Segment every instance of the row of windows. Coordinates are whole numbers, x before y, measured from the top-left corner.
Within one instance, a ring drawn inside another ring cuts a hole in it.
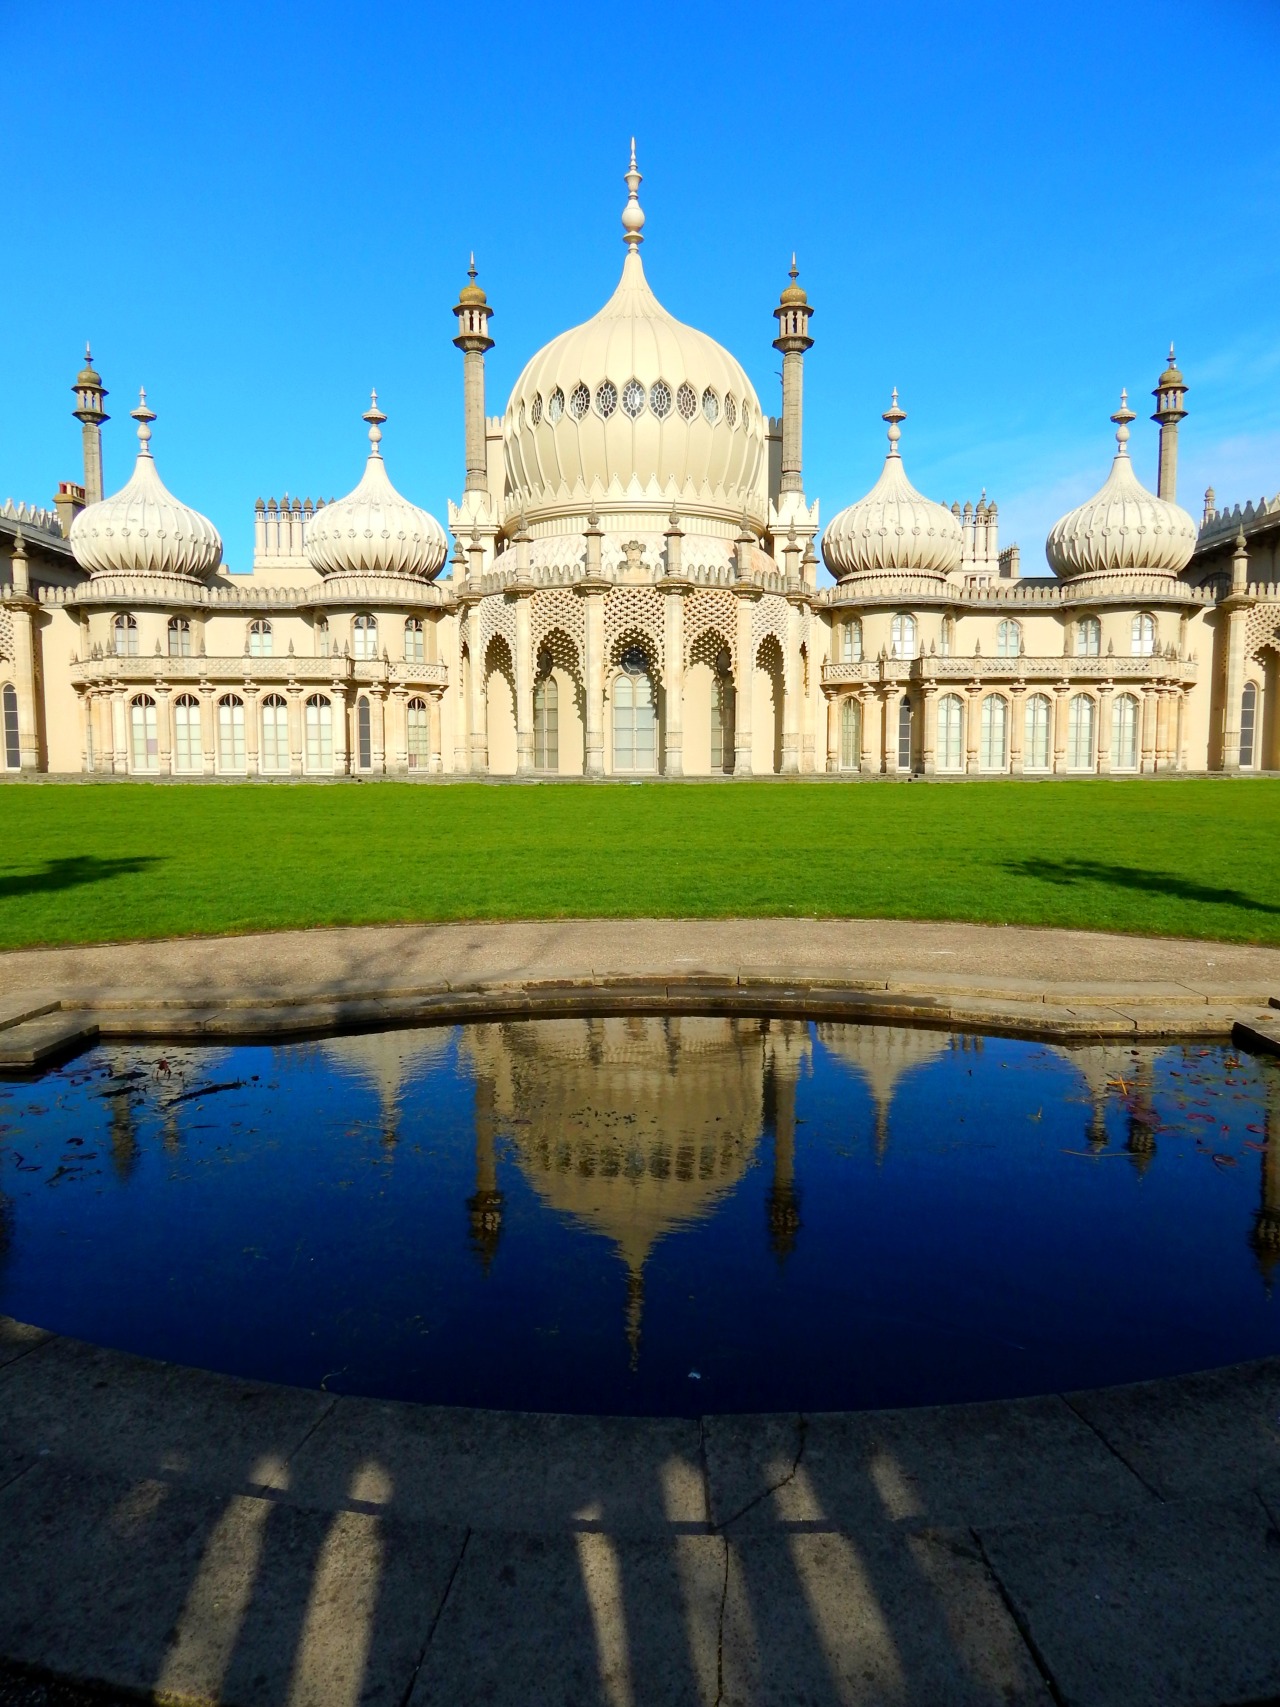
[[[890,656],[899,659],[912,659],[917,655],[918,633],[916,619],[908,615],[894,615],[891,620]],[[862,624],[860,617],[842,619],[838,627],[837,660],[844,663],[861,661],[863,654]],[[1131,620],[1131,655],[1143,657],[1154,655],[1158,630],[1155,618],[1148,613],[1137,613]],[[1075,656],[1099,657],[1101,649],[1101,624],[1097,617],[1080,618],[1074,626]],[[996,627],[996,657],[1020,657],[1025,651],[1021,622],[1004,618]],[[947,615],[942,622],[940,655],[949,657],[953,653],[955,637],[955,618]]]
[[[620,386],[607,379],[597,385],[593,394],[583,381],[573,388],[568,397],[558,385],[545,401],[536,391],[528,405],[528,422],[536,428],[544,419],[555,426],[566,414],[579,423],[593,410],[600,419],[608,421],[618,409],[634,422],[648,409],[659,421],[664,421],[674,413],[690,425],[699,415],[713,426],[722,419],[733,429],[741,418],[744,427],[748,424],[749,406],[744,399],[741,407],[731,391],[721,396],[709,385],[700,394],[687,381],[674,388],[663,379],[656,380],[648,389],[635,377]],[[524,426],[526,406],[522,400],[518,413],[518,425]]]
[[[353,622],[353,656],[358,660],[373,660],[378,656],[378,621],[373,615],[358,615]],[[120,614],[113,619],[114,650],[117,656],[137,656],[139,651],[137,621],[131,614]],[[245,649],[250,657],[268,657],[273,655],[274,636],[271,621],[256,618],[248,624]],[[424,663],[426,659],[424,622],[418,618],[409,618],[404,621],[404,659],[411,663]],[[168,650],[171,657],[191,656],[191,624],[188,618],[174,617],[168,620]],[[318,653],[322,657],[331,656],[331,641],[328,621],[322,617],[315,625]]]
[[[265,773],[288,773],[291,763],[287,700],[277,693],[263,697],[259,717],[259,769]],[[320,774],[333,771],[333,705],[326,695],[311,695],[303,706],[303,753],[306,772]],[[244,700],[237,694],[225,694],[216,703],[216,761],[220,772],[243,772],[247,768]],[[173,702],[173,769],[178,772],[200,772],[204,757],[201,705],[196,695],[182,694]],[[138,772],[159,770],[158,707],[152,695],[136,695],[129,704],[130,764]],[[416,697],[406,702],[408,766],[411,771],[430,767],[430,728],[427,701]],[[372,765],[372,723],[369,697],[360,695],[356,710],[356,766],[367,771]]]
[[[1000,694],[987,694],[979,706],[978,763],[983,771],[1003,771],[1009,766],[1010,701]],[[965,724],[968,713],[962,696],[945,693],[938,700],[935,763],[939,772],[964,770],[966,761]],[[1094,770],[1096,758],[1097,703],[1090,695],[1073,695],[1068,706],[1066,765],[1071,770]],[[1031,694],[1024,706],[1023,766],[1030,771],[1050,769],[1052,701],[1044,694]],[[1140,702],[1134,695],[1120,694],[1113,700],[1110,757],[1113,770],[1137,770]],[[858,769],[861,761],[862,707],[858,699],[850,698],[841,703],[840,766],[846,770]],[[909,696],[903,695],[898,709],[898,765],[903,771],[911,768],[915,710]],[[1243,740],[1241,764],[1252,765],[1252,740],[1246,760]]]

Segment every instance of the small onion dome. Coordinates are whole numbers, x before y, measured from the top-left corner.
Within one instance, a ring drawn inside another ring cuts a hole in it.
[[[1158,384],[1159,390],[1171,387],[1185,387],[1185,381],[1183,375],[1176,365],[1174,347],[1171,342],[1169,353],[1168,365],[1161,375]]]
[[[477,274],[474,258],[474,252],[470,257],[470,262],[468,272],[469,283],[461,289],[459,297],[459,304],[466,306],[487,306],[487,298],[483,289],[476,284]]]
[[[155,413],[147,406],[144,388],[132,417],[138,421],[139,451],[132,477],[117,493],[80,511],[71,525],[70,545],[78,565],[94,574],[162,574],[204,579],[216,569],[222,559],[222,543],[216,528],[205,516],[181,503],[165,488],[157,472],[149,446]]]
[[[889,451],[879,480],[862,499],[838,513],[825,530],[822,543],[823,555],[829,569],[841,581],[857,574],[906,572],[943,577],[960,565],[962,544],[961,525],[949,509],[920,495],[907,479],[898,447],[901,421],[905,419],[895,387],[891,407],[881,417],[888,422]]]
[[[1056,522],[1046,541],[1046,556],[1055,573],[1065,579],[1083,575],[1134,572],[1178,574],[1189,562],[1197,541],[1197,526],[1189,514],[1174,503],[1156,497],[1139,483],[1128,454],[1129,422],[1135,418],[1122,391],[1121,408],[1110,417],[1116,424],[1117,453],[1105,484],[1092,498]]]
[[[370,454],[361,481],[351,493],[315,512],[305,525],[304,550],[309,563],[322,574],[359,572],[386,573],[433,578],[444,564],[449,547],[443,527],[430,514],[410,503],[392,487],[380,451],[381,425],[388,417],[378,408],[376,391],[372,393],[371,408],[361,417],[369,423]]]
[[[85,366],[77,375],[74,389],[91,388],[101,387],[101,376],[93,367],[90,345],[86,342],[85,353]]]
[[[794,251],[789,274],[792,283],[783,289],[780,299],[780,304],[785,307],[807,305],[807,294],[798,282],[798,270]]]

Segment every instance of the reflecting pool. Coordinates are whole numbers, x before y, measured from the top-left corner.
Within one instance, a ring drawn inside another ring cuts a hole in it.
[[[0,1081],[0,1312],[105,1345],[243,1375],[355,1393],[452,1404],[631,1413],[850,1408],[1011,1396],[1163,1375],[1280,1351],[1280,1161],[1280,1072],[1223,1046],[1073,1048],[901,1028],[741,1018],[547,1019],[392,1032],[283,1047],[104,1046],[33,1082]]]

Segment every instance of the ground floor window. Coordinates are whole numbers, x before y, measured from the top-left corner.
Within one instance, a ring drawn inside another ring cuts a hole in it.
[[[1239,762],[1241,767],[1246,769],[1253,768],[1255,760],[1254,754],[1257,704],[1257,687],[1253,682],[1246,684],[1243,690],[1241,712]]]
[[[1051,701],[1045,694],[1032,694],[1027,700],[1025,708],[1024,755],[1024,770],[1048,770],[1050,763],[1050,735]]]
[[[734,687],[729,671],[729,660],[726,652],[718,661],[711,699],[711,746],[710,763],[713,772],[731,773],[734,767],[735,723]]]
[[[158,728],[156,702],[150,695],[138,695],[131,702],[131,739],[133,768],[138,771],[154,771],[158,769]]]
[[[1003,771],[1007,764],[1007,702],[1002,695],[990,694],[983,698],[981,710],[981,732],[980,765],[984,771]]]
[[[652,772],[656,770],[657,724],[653,685],[645,655],[634,648],[623,659],[622,673],[616,679],[614,694],[614,769],[618,772]]]
[[[409,700],[407,706],[407,761],[409,770],[427,770],[431,764],[429,710],[425,700],[416,697]]]
[[[265,772],[287,772],[290,764],[288,729],[288,709],[286,699],[278,694],[269,694],[263,698],[261,713],[262,722],[261,769]]]
[[[305,707],[305,743],[306,767],[309,773],[318,774],[331,772],[333,767],[332,723],[332,707],[328,696],[314,695],[307,699]]]
[[[912,707],[910,697],[904,694],[900,701],[898,715],[898,769],[904,771],[910,771],[912,767]]]
[[[1095,758],[1095,703],[1089,695],[1077,694],[1070,699],[1068,721],[1068,767],[1073,770],[1093,770]]]
[[[937,767],[945,771],[959,771],[963,764],[963,703],[960,697],[954,694],[945,694],[940,698],[938,706]]]
[[[190,694],[182,694],[174,701],[174,770],[180,772],[196,772],[202,768],[202,738],[201,707],[198,698]]]
[[[358,768],[366,771],[372,768],[372,759],[371,705],[368,696],[360,695],[357,702],[357,760]]]
[[[1121,694],[1115,699],[1112,710],[1111,765],[1114,770],[1135,770],[1138,764],[1138,701],[1133,695]]]
[[[558,685],[554,676],[547,675],[540,678],[534,689],[534,767],[539,770],[557,771],[559,767],[558,734]]]
[[[220,769],[225,772],[243,772],[246,765],[244,702],[238,695],[225,695],[218,701],[218,757]]]
[[[840,768],[847,771],[859,769],[861,760],[861,706],[858,700],[850,697],[843,700],[840,715]]]
[[[12,683],[7,683],[3,690],[3,726],[5,763],[7,769],[20,769],[21,759],[19,734],[18,707],[16,689]]]

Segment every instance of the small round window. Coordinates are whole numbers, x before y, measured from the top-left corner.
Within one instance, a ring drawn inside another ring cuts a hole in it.
[[[539,652],[537,662],[539,676],[544,678],[550,676],[553,666],[553,660],[550,648],[544,647]]]
[[[648,673],[649,663],[646,654],[640,647],[631,647],[624,654],[621,661],[621,668],[630,675],[642,675]]]
[[[542,400],[540,394],[535,393],[530,406],[530,423],[536,427],[542,419]]]
[[[565,405],[565,399],[562,391],[558,386],[548,398],[546,412],[548,421],[554,426],[563,416]]]
[[[702,398],[702,411],[705,418],[710,424],[714,424],[718,421],[720,413],[720,404],[717,395],[710,387],[704,391]]]
[[[617,408],[618,396],[617,389],[613,382],[607,380],[600,383],[597,388],[595,398],[596,408],[601,418],[606,420],[610,418]]]
[[[649,405],[652,412],[659,420],[665,419],[671,412],[673,400],[671,389],[664,380],[658,379],[650,389],[649,396]]]
[[[625,414],[633,420],[639,417],[645,407],[645,390],[638,380],[632,379],[625,384],[622,393],[622,407]]]
[[[691,422],[696,417],[698,406],[697,395],[692,386],[685,382],[680,385],[677,394],[677,408],[682,418],[687,422]]]
[[[724,411],[727,424],[732,428],[736,426],[737,420],[737,404],[732,392],[726,394],[724,402]]]
[[[569,399],[569,412],[575,421],[581,421],[586,415],[590,406],[590,394],[585,384],[580,382],[575,388]]]

